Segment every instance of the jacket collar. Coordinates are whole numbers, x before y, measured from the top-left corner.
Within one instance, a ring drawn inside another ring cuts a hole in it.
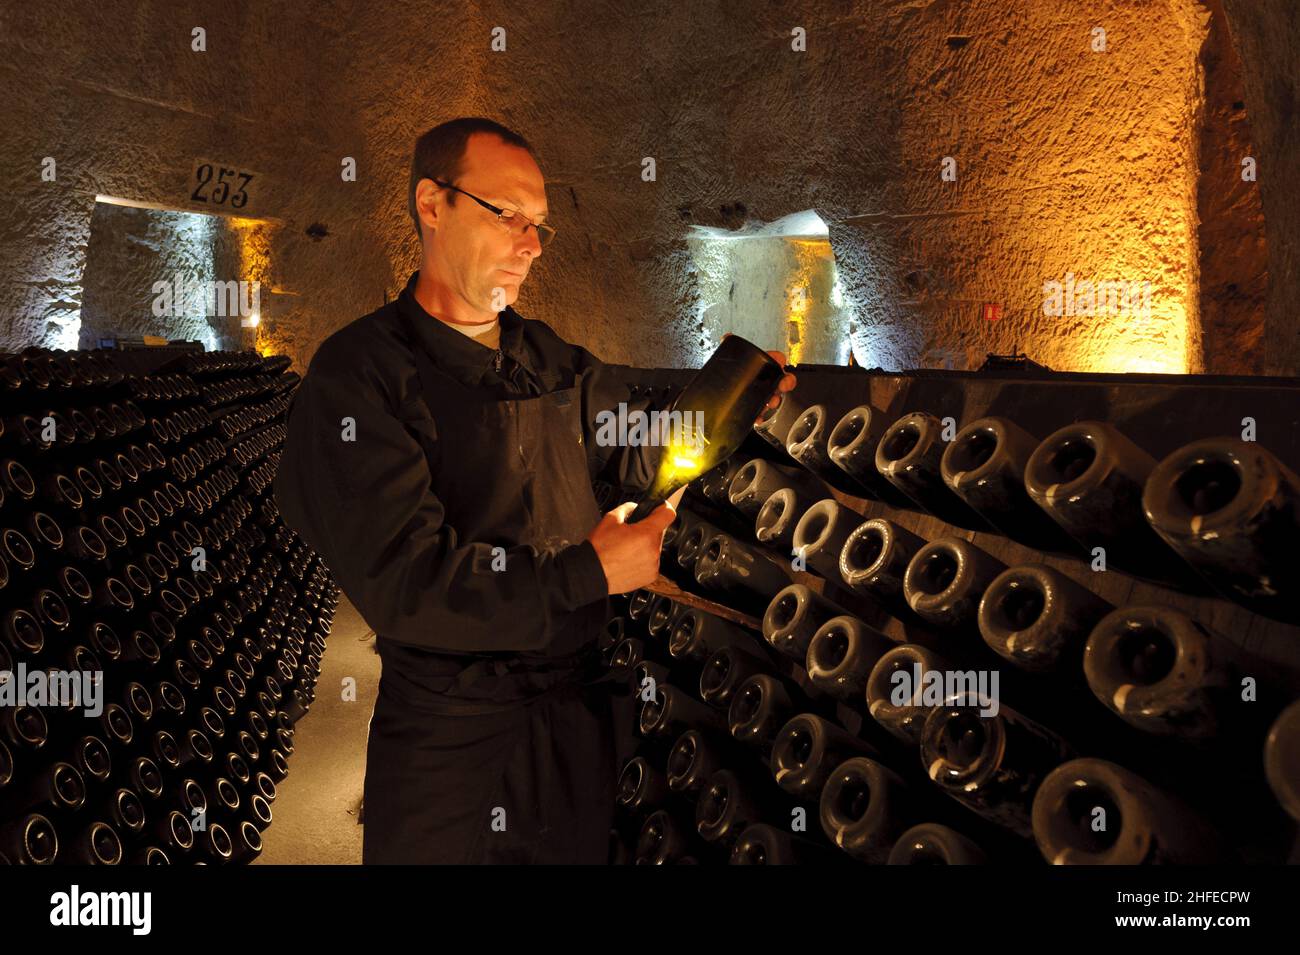
[[[417,346],[423,348],[437,366],[470,385],[477,385],[493,367],[496,352],[476,342],[425,311],[415,298],[414,291],[419,272],[412,273],[406,286],[398,297],[397,308],[415,335]],[[499,348],[516,361],[523,361],[523,342],[524,320],[512,307],[508,306],[499,314],[501,329]]]

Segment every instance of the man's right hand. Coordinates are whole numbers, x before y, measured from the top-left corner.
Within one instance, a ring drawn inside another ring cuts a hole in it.
[[[634,502],[625,503],[608,512],[588,536],[600,560],[606,576],[609,594],[620,594],[648,586],[658,575],[664,533],[676,517],[676,508],[685,490],[684,486],[644,519],[634,524],[626,524],[626,518],[637,508]]]

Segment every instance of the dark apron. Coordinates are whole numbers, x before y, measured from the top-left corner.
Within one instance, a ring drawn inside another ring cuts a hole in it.
[[[558,639],[542,653],[435,654],[378,640],[383,666],[375,710],[370,723],[364,793],[363,863],[606,863],[617,767],[632,747],[633,702],[627,671],[601,667],[596,642],[609,607],[601,600],[569,616]],[[581,542],[602,517],[591,490],[583,434],[580,382],[544,394],[533,384],[527,397],[501,400],[483,388],[470,388],[436,369],[419,345],[412,348],[436,433],[425,443],[431,466],[431,489],[445,506],[445,526],[454,529],[457,545],[472,541],[507,547],[527,543],[544,552]],[[541,389],[563,383],[542,381]]]

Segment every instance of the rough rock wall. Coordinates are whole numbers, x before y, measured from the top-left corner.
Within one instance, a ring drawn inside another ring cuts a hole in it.
[[[64,344],[79,317],[94,197],[98,192],[176,207],[196,157],[209,157],[260,173],[258,248],[243,256],[265,277],[261,327],[245,341],[307,361],[323,337],[395,294],[418,259],[405,201],[409,149],[419,132],[453,115],[489,114],[528,136],[540,153],[559,238],[532,273],[517,306],[612,361],[657,365],[698,363],[720,300],[697,273],[689,226],[734,227],[814,209],[829,225],[844,304],[815,301],[809,315],[849,315],[859,363],[886,366],[966,364],[1015,345],[1057,368],[1205,370],[1199,323],[1197,205],[1202,50],[1210,13],[1195,0],[967,0],[842,0],[793,8],[784,3],[678,2],[633,6],[572,0],[535,6],[335,0],[300,6],[232,2],[216,7],[108,0],[100,4],[8,5],[0,15],[0,95],[9,134],[0,145],[0,169],[12,188],[0,197],[0,345]],[[1285,149],[1286,100],[1272,74],[1295,63],[1267,44],[1294,24],[1269,0],[1275,22],[1250,27],[1243,42],[1247,112],[1274,110],[1260,153]],[[1086,315],[1081,294],[1072,315],[1043,315],[1044,282],[1149,282],[1151,314]],[[826,288],[808,277],[825,258],[809,254],[767,277],[765,289]],[[1227,3],[1231,23],[1256,17],[1257,3]],[[41,182],[40,161],[58,157],[58,181]],[[1291,334],[1271,304],[1270,342]],[[1003,303],[1000,322],[980,318],[982,302]],[[190,49],[194,26],[207,29],[207,53]],[[344,157],[357,160],[357,182],[339,175]],[[1264,210],[1293,208],[1264,189]],[[773,317],[772,339],[784,341],[790,325]],[[943,157],[955,160],[956,180],[941,178]],[[792,50],[795,27],[805,30],[806,51]],[[1105,30],[1105,51],[1094,50],[1097,26]]]
[[[1200,306],[1206,367],[1225,374],[1264,374],[1265,363],[1263,341],[1268,283],[1268,270],[1265,225],[1257,173],[1258,158],[1251,140],[1240,61],[1232,44],[1221,0],[1211,0],[1210,33],[1202,50],[1205,96],[1200,144],[1198,199],[1200,270]]]
[[[1300,375],[1300,325],[1295,304],[1300,297],[1300,163],[1300,5],[1290,0],[1224,0],[1234,46],[1242,62],[1246,104],[1259,161],[1259,193],[1264,213],[1268,250],[1268,287],[1262,348],[1265,374]]]

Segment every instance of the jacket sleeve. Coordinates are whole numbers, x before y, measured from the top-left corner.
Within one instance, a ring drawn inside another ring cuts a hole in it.
[[[494,569],[494,548],[485,542],[459,541],[456,529],[445,522],[444,506],[430,489],[430,471],[423,446],[392,409],[391,382],[365,361],[325,342],[318,351],[290,407],[287,435],[274,484],[275,499],[285,521],[320,555],[369,626],[382,637],[413,646],[446,651],[525,651],[542,649],[560,636],[569,613],[607,597],[607,577],[593,547],[587,540],[552,553],[521,544],[504,549],[504,569]],[[353,440],[346,440],[346,419],[353,421]]]
[[[590,473],[593,479],[603,479],[634,493],[644,491],[652,486],[664,448],[657,444],[642,444],[635,446],[610,444],[601,437],[597,418],[604,410],[617,414],[619,404],[625,402],[629,413],[639,410],[648,414],[659,409],[647,398],[632,399],[630,387],[614,373],[611,368],[584,349],[578,347],[577,367],[585,370],[583,385],[585,439]]]

